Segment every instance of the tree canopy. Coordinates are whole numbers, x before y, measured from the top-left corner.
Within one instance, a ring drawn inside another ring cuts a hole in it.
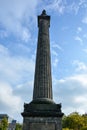
[[[86,114],[82,115],[78,114],[80,113],[74,112],[72,113],[67,116],[64,115],[62,121],[63,130],[87,130],[87,115]]]
[[[7,118],[3,118],[0,123],[0,130],[7,130],[8,126],[8,122]]]

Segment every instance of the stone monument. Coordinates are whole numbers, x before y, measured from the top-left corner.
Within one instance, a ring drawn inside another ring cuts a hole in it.
[[[50,20],[50,16],[47,15],[45,10],[43,10],[41,15],[38,16],[38,43],[37,47],[36,62],[35,73],[34,82],[33,99],[29,104],[24,104],[24,112],[22,113],[23,119],[23,130],[62,130],[62,126],[61,122],[63,114],[61,111],[61,104],[57,104],[53,101],[52,86],[51,66],[50,46],[49,34]]]

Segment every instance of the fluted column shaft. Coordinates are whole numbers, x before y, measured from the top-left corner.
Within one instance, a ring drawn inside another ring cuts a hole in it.
[[[46,15],[46,13],[44,10],[40,16],[38,16],[38,42],[37,47],[36,62],[35,72],[34,85],[33,97],[34,101],[36,99],[40,99],[45,98],[52,99],[52,82],[51,69],[51,65],[50,50],[49,32],[50,22],[50,16]]]

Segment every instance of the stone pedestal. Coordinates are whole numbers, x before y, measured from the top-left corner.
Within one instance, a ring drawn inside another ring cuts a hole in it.
[[[24,120],[24,125],[23,123],[24,127],[23,125],[23,130],[62,130],[61,125],[62,127],[61,122],[61,118],[59,117],[25,117]]]
[[[39,100],[34,100],[30,103],[28,104],[24,104],[24,112],[22,114],[24,118],[23,125],[23,130],[62,130],[62,126],[61,122],[63,114],[61,111],[61,104],[56,104],[50,100],[43,100],[37,99]]]

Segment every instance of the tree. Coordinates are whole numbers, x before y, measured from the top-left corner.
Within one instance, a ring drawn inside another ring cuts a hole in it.
[[[15,130],[22,130],[22,126],[19,122],[18,124],[17,122]]]
[[[83,130],[87,130],[87,126],[84,126],[80,129]]]
[[[64,128],[61,130],[71,130],[68,128]]]
[[[87,114],[83,114],[82,116],[84,121],[84,126],[87,126]]]
[[[0,123],[0,130],[2,130],[1,121]]]
[[[1,125],[0,129],[3,130],[7,130],[8,126],[8,122],[7,118],[3,118],[1,121]]]
[[[63,128],[67,128],[75,130],[79,130],[84,126],[84,122],[83,117],[76,112],[73,113],[72,113],[69,115],[64,117],[62,123],[63,121]]]

